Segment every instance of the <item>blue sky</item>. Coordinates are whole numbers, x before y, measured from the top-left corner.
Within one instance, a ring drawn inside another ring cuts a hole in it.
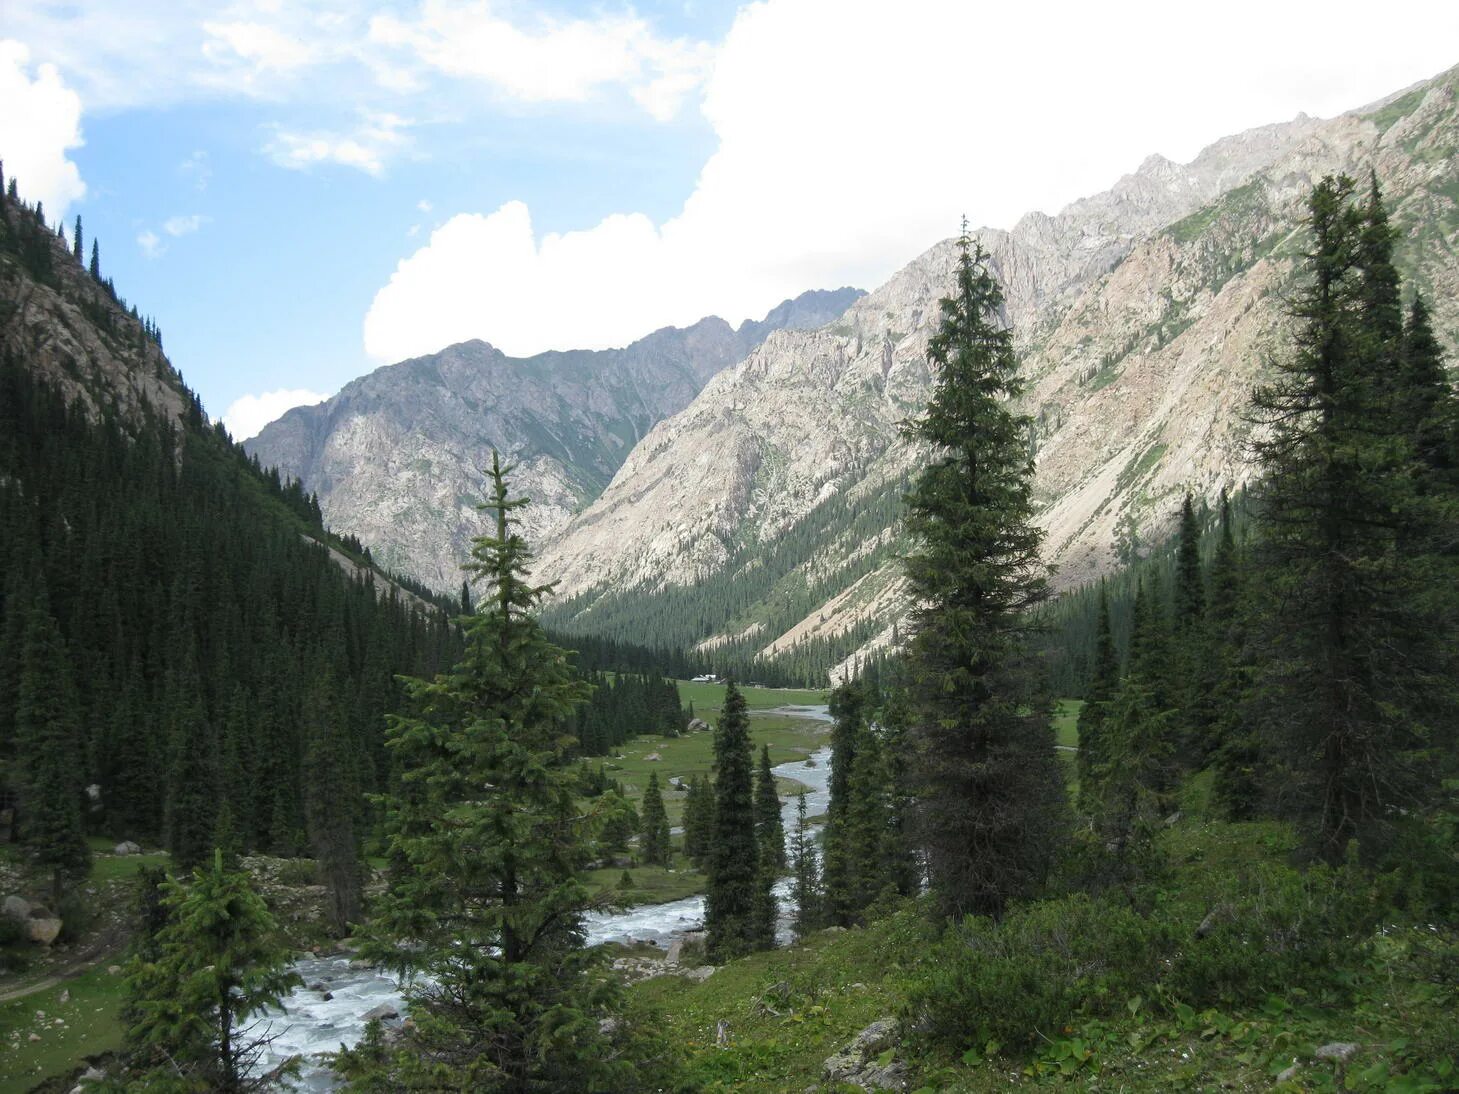
[[[0,47],[0,152],[28,198],[82,217],[121,293],[160,321],[169,353],[209,407],[245,435],[295,401],[326,395],[375,366],[479,336],[513,353],[622,344],[659,326],[717,313],[737,323],[808,287],[874,286],[955,227],[959,216],[999,226],[1105,188],[1154,151],[1182,161],[1227,132],[1307,113],[1325,116],[1358,106],[1459,62],[1459,4],[1395,0],[1376,24],[1367,5],[1334,0],[1315,23],[1306,5],[1228,2],[1218,23],[1157,3],[1005,5],[930,0],[544,4],[489,0],[130,2],[7,0]]]

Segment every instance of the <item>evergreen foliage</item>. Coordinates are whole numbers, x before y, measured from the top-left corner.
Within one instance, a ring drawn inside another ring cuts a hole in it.
[[[757,833],[752,788],[753,756],[750,743],[748,709],[736,684],[730,680],[714,737],[714,818],[708,853],[705,927],[709,956],[718,962],[773,945],[774,918],[771,871],[764,868]]]
[[[819,873],[819,865],[813,838],[808,827],[805,791],[801,790],[797,795],[796,823],[791,837],[790,862],[793,879],[792,898],[795,909],[792,925],[794,936],[800,940],[823,924],[822,900],[823,896]]]
[[[133,1069],[143,1073],[128,1089],[170,1092],[235,1092],[262,1089],[269,1081],[252,1070],[269,1039],[269,1023],[247,1021],[268,1007],[275,1007],[300,978],[286,969],[292,954],[276,937],[276,925],[262,898],[251,887],[246,874],[226,869],[221,852],[216,852],[210,868],[197,868],[187,886],[168,881],[163,887],[162,925],[151,942],[133,957],[128,968],[129,1012],[133,1017],[128,1036],[133,1049]]]
[[[640,856],[646,864],[664,866],[669,865],[672,852],[670,829],[662,798],[657,771],[651,772],[642,800],[641,815]]]
[[[685,857],[702,868],[707,860],[708,851],[712,843],[714,824],[714,789],[712,783],[696,774],[690,777],[683,812],[683,849]]]
[[[414,1030],[393,1050],[370,1044],[346,1065],[356,1079],[400,1089],[545,1090],[622,1088],[631,1078],[599,1029],[614,992],[592,974],[598,958],[584,949],[583,917],[590,904],[577,874],[590,858],[597,817],[579,809],[570,762],[571,738],[559,727],[588,696],[563,651],[547,640],[534,614],[547,589],[525,581],[531,554],[516,528],[516,513],[527,501],[509,496],[506,469],[494,454],[486,509],[495,515],[494,533],[476,538],[468,570],[485,585],[474,616],[464,619],[466,651],[456,667],[429,680],[408,681],[412,712],[393,718],[387,737],[400,772],[400,790],[384,800],[394,876],[373,920],[373,955],[405,971],[423,973],[410,992]]]
[[[1259,676],[1249,716],[1258,722],[1279,766],[1285,807],[1307,828],[1311,850],[1333,865],[1342,862],[1353,839],[1370,860],[1392,840],[1394,819],[1428,803],[1437,787],[1434,766],[1426,758],[1439,729],[1425,714],[1452,707],[1452,645],[1442,639],[1452,614],[1453,569],[1424,548],[1451,515],[1417,489],[1419,463],[1401,381],[1402,326],[1397,276],[1391,265],[1392,237],[1375,184],[1365,206],[1353,203],[1351,179],[1326,177],[1309,200],[1312,247],[1306,256],[1308,283],[1291,308],[1297,331],[1293,351],[1275,362],[1275,379],[1253,397],[1254,415],[1269,430],[1255,445],[1263,474],[1258,490],[1260,524],[1253,557],[1265,595],[1282,607],[1259,616]]]
[[[1064,831],[1064,786],[1053,746],[1049,701],[1038,692],[1028,654],[1032,610],[1048,596],[1033,513],[1027,419],[1011,414],[1005,401],[1020,394],[1010,330],[995,325],[1004,300],[981,251],[963,231],[953,295],[942,300],[942,321],[927,350],[938,379],[924,417],[907,427],[908,437],[932,446],[932,459],[908,496],[908,529],[916,545],[906,564],[915,627],[908,651],[919,837],[939,907],[948,915],[1000,914],[1009,900],[1030,894],[1042,883]]]
[[[778,873],[786,867],[785,837],[780,800],[770,762],[768,745],[762,745],[755,783],[755,824],[762,860],[766,868]]]

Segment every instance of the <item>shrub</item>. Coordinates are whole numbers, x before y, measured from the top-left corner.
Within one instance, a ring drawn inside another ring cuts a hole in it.
[[[961,1049],[993,1040],[1009,1052],[1024,1053],[1045,1038],[1050,1039],[1079,1015],[1111,1012],[1155,980],[1161,951],[1159,927],[1125,907],[1079,894],[1018,907],[999,923],[975,917],[949,930],[925,964],[927,971],[908,994],[909,1024],[943,1047]]]
[[[1173,953],[1163,984],[1166,995],[1194,1006],[1251,1002],[1299,988],[1310,991],[1342,988],[1340,970],[1352,967],[1354,952],[1377,924],[1383,904],[1371,884],[1356,868],[1313,867],[1304,872],[1277,864],[1254,865],[1235,880],[1228,896],[1212,913],[1203,938],[1191,937]]]

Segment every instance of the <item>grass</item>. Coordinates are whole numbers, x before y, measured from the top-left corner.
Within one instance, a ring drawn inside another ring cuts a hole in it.
[[[824,690],[816,690],[741,686],[740,690],[751,710],[767,709],[789,705],[816,705],[828,702],[828,693]],[[726,685],[718,683],[706,683],[679,680],[677,686],[682,704],[693,704],[697,716],[715,725],[725,697]]]
[[[1077,724],[1079,714],[1084,704],[1084,700],[1063,699],[1057,700],[1053,723],[1057,745],[1068,748],[1078,748]]]
[[[104,964],[52,988],[0,1005],[0,1094],[22,1094],[43,1078],[70,1071],[85,1057],[120,1048],[122,1036],[119,1014],[123,991],[123,977],[108,973]],[[28,1040],[33,1031],[42,1037],[37,1043]],[[68,1002],[60,1003],[62,991],[70,992]],[[52,1025],[56,1018],[64,1019],[65,1026]],[[36,1012],[44,1012],[44,1020],[37,1019]]]
[[[676,869],[639,865],[627,871],[632,880],[632,888],[624,889],[620,884],[624,870],[620,868],[606,868],[590,871],[584,877],[593,896],[609,893],[625,905],[654,904],[678,900],[703,892],[708,881],[703,873],[686,865]]]

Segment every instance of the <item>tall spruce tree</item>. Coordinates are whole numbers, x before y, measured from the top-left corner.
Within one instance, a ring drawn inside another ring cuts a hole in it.
[[[588,697],[565,652],[547,640],[534,614],[549,588],[526,582],[531,553],[516,528],[524,500],[509,495],[506,469],[494,453],[489,478],[492,531],[475,539],[468,571],[484,585],[475,615],[464,619],[466,647],[462,660],[447,673],[406,684],[415,710],[391,720],[389,746],[399,760],[401,792],[384,800],[394,877],[374,916],[373,957],[424,975],[409,992],[415,1028],[399,1045],[356,1057],[346,1066],[354,1078],[400,1089],[532,1090],[621,1088],[632,1083],[626,1062],[609,1050],[599,1026],[613,998],[613,987],[592,974],[599,959],[584,948],[583,918],[590,901],[577,875],[591,856],[595,817],[579,809],[570,757],[573,740],[559,729]]]
[[[1434,767],[1423,760],[1430,733],[1419,712],[1435,707],[1434,687],[1446,686],[1441,669],[1448,599],[1431,595],[1444,581],[1424,551],[1429,514],[1416,493],[1415,454],[1399,414],[1397,287],[1391,273],[1391,239],[1375,187],[1365,208],[1354,206],[1351,179],[1327,177],[1317,185],[1308,204],[1312,245],[1306,256],[1306,285],[1291,308],[1297,330],[1293,349],[1275,363],[1275,380],[1254,394],[1255,417],[1267,430],[1255,446],[1263,473],[1258,489],[1256,559],[1264,594],[1282,609],[1264,613],[1259,701],[1253,710],[1280,760],[1284,803],[1303,827],[1312,851],[1330,863],[1341,862],[1354,839],[1368,860],[1381,852],[1402,812],[1422,806],[1434,789]]]
[[[769,871],[763,869],[756,829],[752,787],[753,756],[749,736],[749,719],[745,699],[734,682],[730,680],[714,737],[714,820],[708,855],[705,926],[709,956],[718,962],[773,945],[773,937],[764,937],[764,903],[768,893]]]
[[[1054,749],[1050,701],[1039,692],[1040,674],[1029,664],[1030,611],[1049,596],[1033,514],[1029,419],[1012,414],[1005,403],[1021,392],[1011,331],[999,325],[1004,296],[965,228],[959,240],[954,292],[941,303],[942,323],[929,342],[928,356],[938,378],[924,417],[906,427],[908,437],[931,448],[928,465],[908,496],[908,529],[915,545],[906,562],[915,629],[908,651],[916,767],[912,775],[919,811],[919,836],[940,910],[946,915],[1001,914],[1009,900],[1029,894],[1042,883],[1061,842],[1066,818],[1063,780]]]
[[[792,926],[795,937],[801,939],[822,925],[822,894],[817,857],[813,839],[808,826],[806,796],[803,788],[797,795],[796,823],[791,836],[790,863],[794,880],[791,894],[795,909]]]
[[[20,778],[19,827],[21,843],[31,863],[49,878],[52,901],[58,904],[69,885],[86,879],[91,865],[91,854],[84,835],[82,801],[84,775],[78,703],[66,646],[42,594],[31,603],[24,633],[14,719],[15,744]]]
[[[134,1047],[134,1068],[145,1075],[131,1090],[215,1091],[227,1094],[263,1088],[266,1080],[251,1073],[269,1039],[269,1030],[247,1022],[250,1017],[277,1004],[301,980],[288,969],[291,953],[277,936],[275,923],[261,896],[252,889],[246,873],[225,868],[221,852],[216,852],[210,868],[198,867],[187,886],[172,881],[164,884],[165,925],[160,928],[151,947],[141,947],[129,966],[127,1012],[133,1017],[128,1040]]]
[[[651,865],[668,866],[672,850],[670,830],[656,771],[651,771],[643,797],[641,811],[640,855],[644,862]]]
[[[850,842],[851,779],[858,744],[866,725],[868,697],[862,682],[853,679],[845,681],[831,692],[829,708],[833,718],[831,768],[828,784],[829,796],[826,821],[822,836],[821,879],[824,891],[823,914],[829,923],[839,926],[850,926],[855,909],[851,896],[853,867]]]
[[[1098,771],[1107,757],[1103,729],[1109,703],[1116,697],[1120,682],[1120,665],[1111,624],[1107,589],[1102,581],[1099,593],[1096,641],[1089,685],[1077,722],[1078,747],[1076,765],[1079,776],[1079,797],[1081,810],[1091,812],[1093,808],[1092,788]]]
[[[786,867],[785,837],[780,800],[770,762],[768,745],[762,745],[756,777],[755,796],[756,830],[766,868],[779,872]]]
[[[358,834],[356,813],[360,799],[359,783],[339,697],[332,673],[322,671],[306,694],[303,715],[306,737],[304,758],[305,814],[307,836],[329,896],[328,917],[331,928],[341,936],[362,920],[363,904],[364,862]]]

